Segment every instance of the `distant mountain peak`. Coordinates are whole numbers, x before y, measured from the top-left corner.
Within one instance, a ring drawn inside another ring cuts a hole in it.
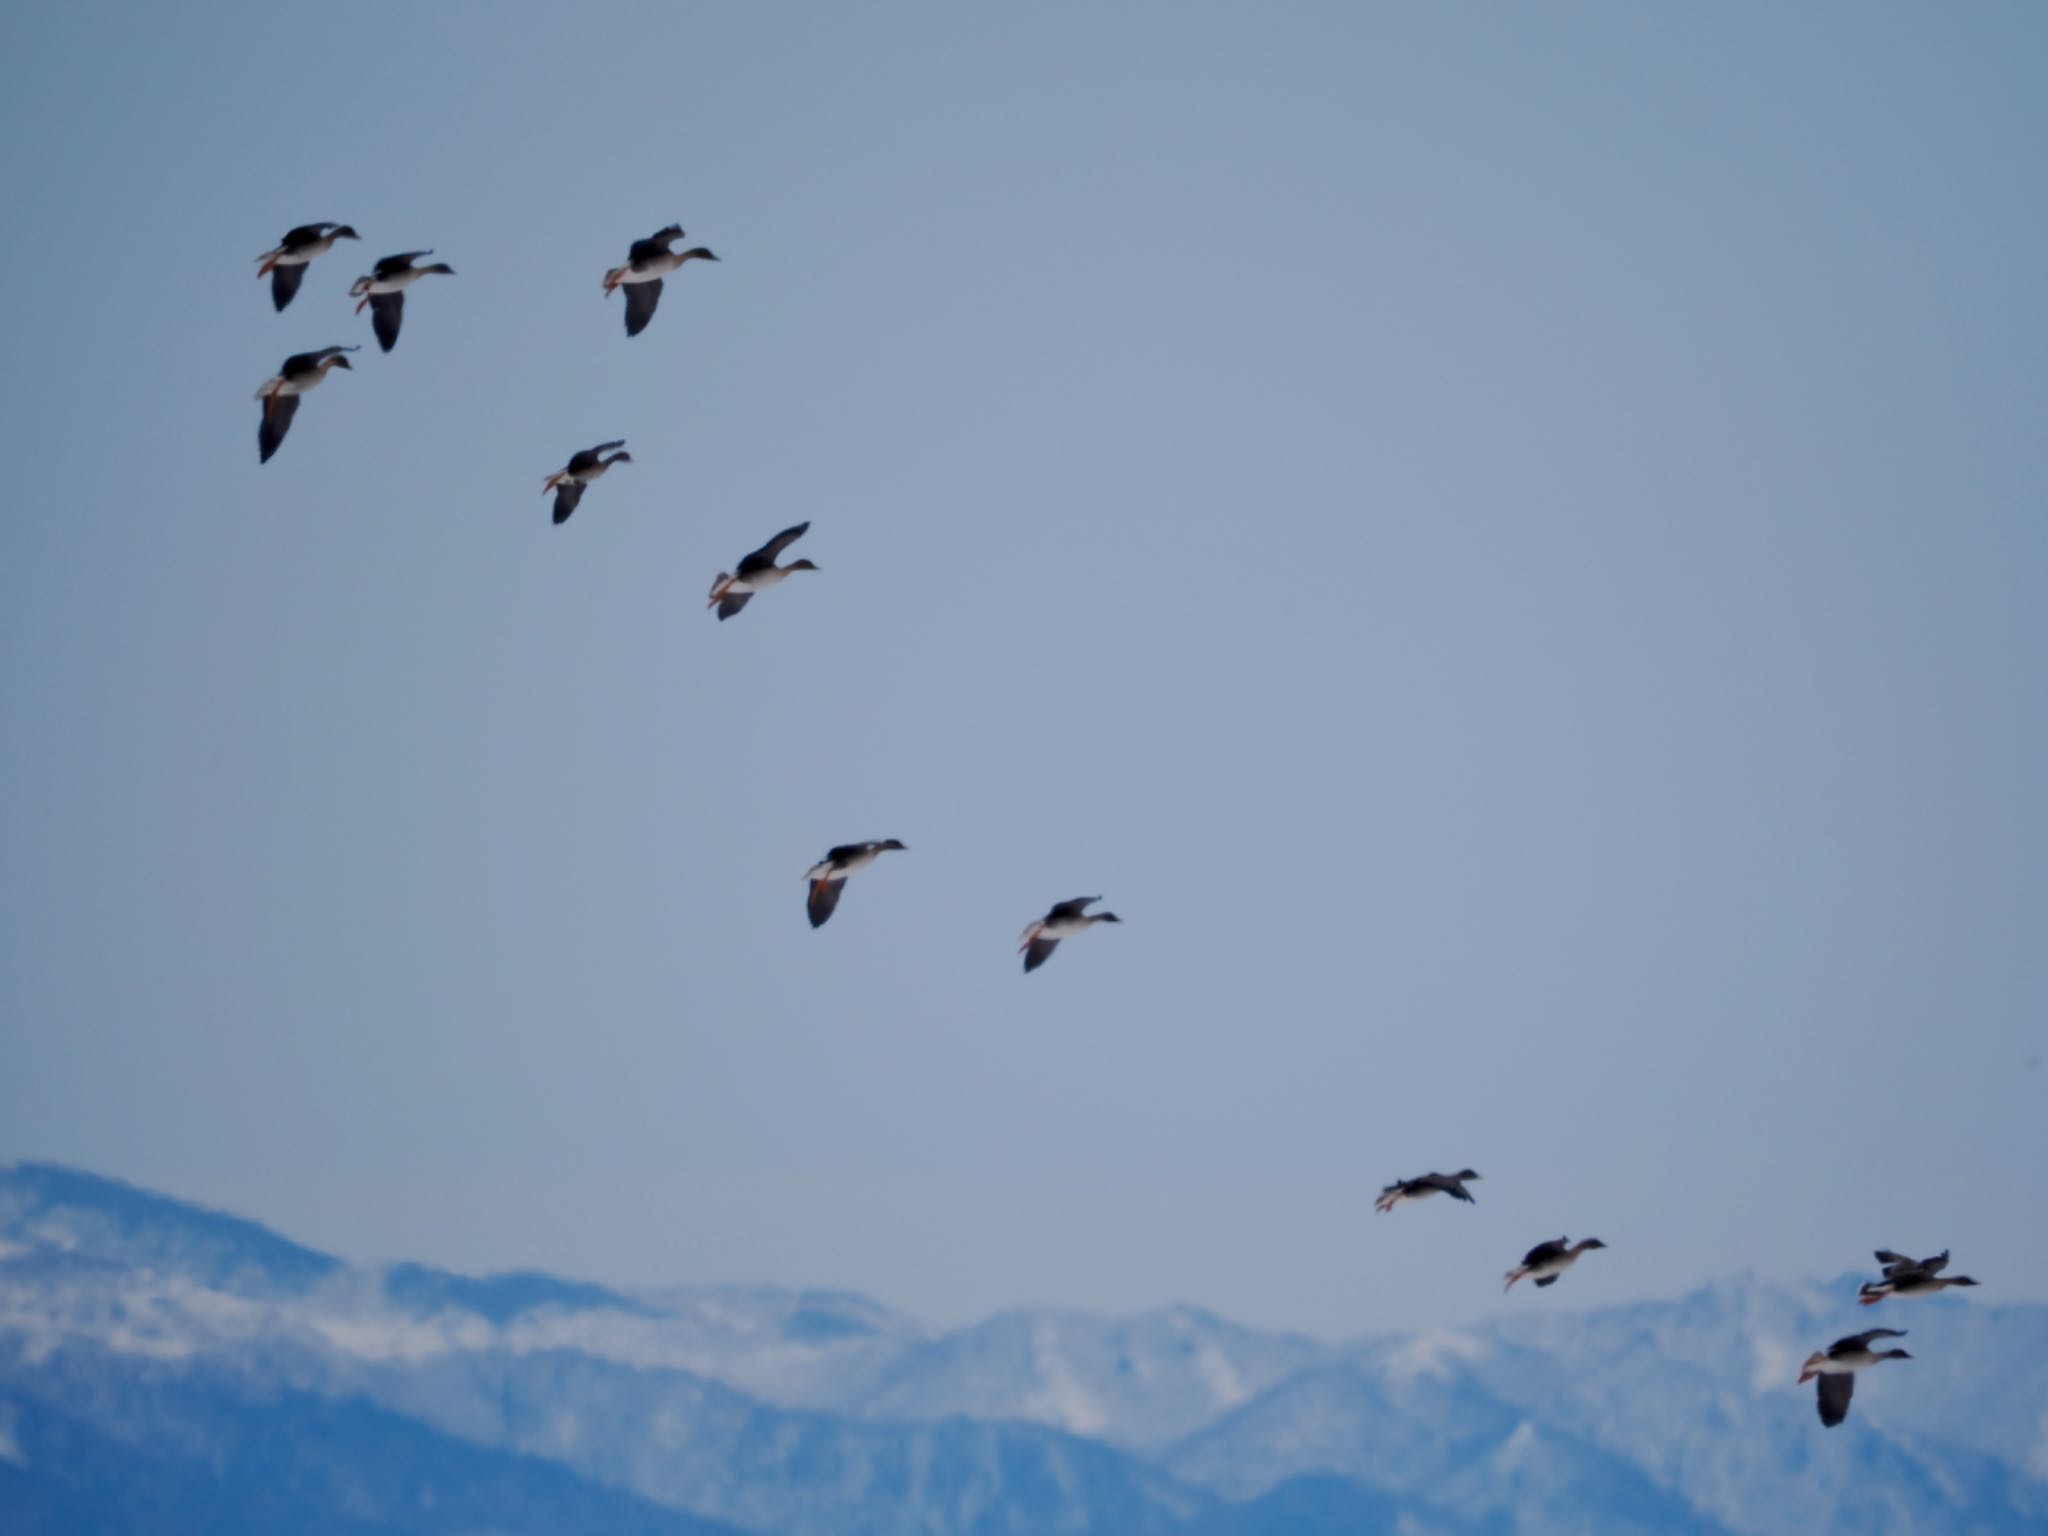
[[[53,1163],[26,1161],[0,1168],[0,1240],[187,1275],[222,1290],[302,1292],[343,1271],[346,1266],[333,1256],[302,1246],[253,1221],[144,1189],[128,1182]]]
[[[229,1215],[56,1164],[0,1168],[0,1442],[0,1508],[41,1507],[41,1529],[139,1528],[153,1495],[119,1506],[122,1478],[174,1476],[193,1498],[271,1496],[304,1476],[384,1489],[387,1509],[469,1479],[462,1523],[390,1525],[427,1536],[479,1530],[483,1510],[529,1509],[538,1491],[559,1500],[553,1515],[505,1530],[693,1531],[694,1516],[777,1536],[983,1536],[1056,1530],[1078,1536],[1335,1536],[1373,1529],[1442,1536],[1578,1529],[1699,1536],[1805,1527],[1847,1532],[2048,1530],[2048,1376],[2023,1364],[2048,1356],[2048,1307],[1953,1297],[1895,1304],[1915,1358],[1860,1385],[1850,1423],[1824,1431],[1794,1378],[1807,1351],[1862,1325],[1851,1274],[1816,1286],[1727,1275],[1673,1299],[1504,1314],[1478,1325],[1331,1343],[1248,1327],[1184,1302],[1132,1314],[1031,1306],[941,1331],[848,1291],[728,1285],[625,1290],[526,1270],[471,1277],[420,1264],[353,1267]],[[280,1438],[284,1421],[348,1426],[363,1441],[306,1462]],[[426,1459],[415,1476],[390,1461],[409,1445]]]

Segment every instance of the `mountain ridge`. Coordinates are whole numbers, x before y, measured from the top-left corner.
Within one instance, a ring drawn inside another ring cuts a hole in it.
[[[2048,1530],[2048,1383],[2006,1363],[2048,1352],[2048,1307],[1946,1297],[1888,1306],[1915,1335],[1915,1361],[1864,1382],[1848,1425],[1824,1432],[1792,1378],[1805,1350],[1865,1325],[1851,1276],[1797,1287],[1724,1276],[1680,1297],[1584,1311],[1523,1310],[1467,1328],[1374,1334],[1339,1344],[1245,1326],[1184,1303],[1122,1316],[1061,1307],[1016,1308],[942,1331],[851,1292],[739,1286],[624,1289],[530,1271],[471,1277],[420,1264],[354,1266],[237,1217],[57,1164],[0,1167],[0,1467],[53,1531],[91,1526],[78,1481],[24,1449],[56,1423],[85,1459],[116,1460],[121,1402],[172,1425],[201,1422],[186,1465],[152,1473],[193,1521],[208,1498],[232,1515],[253,1490],[192,1479],[258,1432],[266,1410],[352,1426],[301,1479],[308,1490],[355,1490],[379,1529],[433,1531],[399,1494],[444,1486],[453,1505],[516,1513],[516,1489],[545,1485],[558,1512],[628,1498],[616,1520],[665,1534],[663,1516],[795,1536],[1127,1531],[1172,1536],[1317,1528],[1427,1533],[1669,1530],[1712,1536],[1782,1529],[1788,1514],[1848,1531]],[[419,1483],[396,1484],[361,1445],[413,1446]],[[301,1503],[290,1520],[312,1530],[321,1511]]]

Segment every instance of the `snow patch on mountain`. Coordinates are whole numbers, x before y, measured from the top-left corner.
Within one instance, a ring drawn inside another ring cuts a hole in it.
[[[1424,1333],[1392,1350],[1383,1361],[1382,1370],[1391,1381],[1407,1381],[1419,1377],[1442,1377],[1455,1365],[1471,1365],[1483,1360],[1490,1351],[1487,1341],[1473,1334],[1438,1330]]]
[[[1083,1384],[1073,1365],[1061,1354],[1059,1329],[1051,1319],[1037,1321],[1031,1332],[1032,1364],[1039,1388],[1028,1401],[1025,1417],[1039,1422],[1050,1423],[1071,1433],[1093,1436],[1107,1426],[1107,1414]]]
[[[351,1267],[232,1217],[39,1165],[0,1173],[0,1492],[99,1435],[207,1464],[225,1451],[199,1425],[242,1436],[288,1399],[309,1422],[362,1413],[365,1434],[423,1433],[422,1443],[537,1458],[580,1487],[623,1490],[664,1509],[797,1536],[977,1536],[1042,1530],[1120,1536],[1357,1528],[1471,1531],[1759,1532],[1813,1525],[1844,1532],[2048,1530],[2048,1307],[1992,1304],[1982,1293],[1887,1304],[1882,1322],[1912,1329],[1913,1361],[1860,1385],[1849,1424],[1823,1431],[1795,1377],[1806,1352],[1870,1324],[1855,1305],[1855,1276],[1790,1288],[1734,1276],[1681,1297],[1589,1311],[1544,1306],[1480,1326],[1337,1345],[1246,1328],[1189,1305],[1124,1316],[1031,1307],[944,1332],[845,1292],[737,1286],[622,1290],[535,1273],[467,1277],[423,1266]],[[491,1463],[490,1477],[525,1478],[515,1462]]]

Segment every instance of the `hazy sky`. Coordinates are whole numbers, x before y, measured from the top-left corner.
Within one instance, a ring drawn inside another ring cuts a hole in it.
[[[2048,1296],[2048,817],[2047,11],[2035,4],[1607,6],[18,6],[0,24],[7,497],[0,602],[0,1155],[56,1158],[237,1209],[348,1256],[551,1269],[617,1282],[755,1280],[848,1286],[949,1322],[1022,1301],[1130,1307],[1178,1299],[1333,1335],[1483,1316],[1524,1248],[1564,1232],[1612,1245],[1534,1307],[1671,1292],[1727,1270],[1835,1275],[1882,1245],[1955,1253],[2000,1296]],[[427,246],[459,273],[415,290],[395,354],[367,349],[307,401],[281,453],[259,468],[253,391],[288,352],[371,338],[345,289],[378,255]],[[635,341],[599,284],[632,240],[674,219],[724,260],[684,270]],[[703,609],[714,573],[800,519],[819,566],[720,626]],[[893,836],[911,847],[857,877],[828,928],[807,928],[801,873],[834,842]],[[293,223],[355,224],[280,317],[251,260]],[[1121,916],[1023,978],[1014,937],[1054,899],[1100,892]],[[556,529],[539,485],[575,449],[618,436],[635,455]],[[1370,1212],[1381,1182],[1470,1163],[1480,1204]]]

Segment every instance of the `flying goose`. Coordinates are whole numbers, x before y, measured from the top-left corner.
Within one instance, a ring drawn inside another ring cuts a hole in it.
[[[1538,1244],[1527,1253],[1521,1265],[1506,1274],[1504,1290],[1511,1290],[1513,1285],[1523,1278],[1532,1278],[1538,1288],[1550,1286],[1587,1251],[1605,1248],[1606,1244],[1597,1238],[1585,1239],[1571,1245],[1565,1238]]]
[[[345,355],[359,348],[335,346],[288,357],[280,367],[278,374],[265,382],[254,397],[264,404],[259,431],[259,462],[267,462],[279,448],[296,413],[300,396],[318,386],[334,366],[353,370]]]
[[[721,621],[739,613],[755,593],[777,585],[795,570],[814,571],[818,569],[809,559],[799,559],[786,566],[778,566],[775,561],[787,547],[807,532],[810,525],[808,521],[783,531],[738,562],[734,572],[719,572],[710,593],[710,604],[716,606]]]
[[[625,329],[629,337],[638,335],[650,323],[662,292],[663,278],[693,259],[720,260],[709,248],[699,247],[677,252],[670,247],[686,233],[679,225],[671,224],[647,239],[635,241],[630,248],[627,264],[608,270],[603,283],[605,296],[623,285],[626,292]]]
[[[554,491],[553,523],[559,525],[567,521],[578,505],[587,486],[605,474],[614,464],[634,462],[629,453],[611,451],[623,448],[624,440],[613,440],[579,452],[573,455],[563,470],[551,475],[544,481],[543,494]]]
[[[844,882],[853,874],[873,863],[885,851],[907,851],[905,845],[898,839],[835,846],[805,874],[809,884],[807,910],[812,928],[822,927],[836,909]]]
[[[1865,1282],[1859,1289],[1859,1304],[1867,1306],[1878,1304],[1888,1296],[1909,1297],[1935,1294],[1951,1286],[1974,1287],[1980,1283],[1967,1275],[1945,1276],[1940,1273],[1950,1260],[1948,1250],[1929,1258],[1916,1260],[1887,1250],[1877,1250],[1875,1255],[1883,1266],[1883,1279],[1878,1282]]]
[[[453,269],[442,262],[422,267],[413,265],[417,258],[434,254],[429,250],[387,256],[376,263],[371,274],[358,279],[350,289],[350,296],[360,298],[355,310],[359,314],[366,305],[372,309],[373,327],[381,349],[388,353],[396,344],[402,320],[405,288],[428,274],[454,275]]]
[[[1873,1339],[1904,1337],[1905,1331],[1880,1328],[1837,1340],[1826,1351],[1815,1351],[1805,1362],[1798,1380],[1799,1384],[1818,1376],[1818,1412],[1824,1426],[1834,1427],[1846,1419],[1853,1390],[1854,1373],[1885,1360],[1913,1358],[1904,1350],[1877,1351],[1870,1347]]]
[[[1102,897],[1075,898],[1055,904],[1044,917],[1028,925],[1021,935],[1020,952],[1024,954],[1023,970],[1027,974],[1039,967],[1049,958],[1061,940],[1078,934],[1096,923],[1120,923],[1121,919],[1110,912],[1087,914],[1084,909]]]
[[[338,239],[360,239],[351,226],[330,222],[321,222],[295,227],[286,233],[275,248],[258,257],[260,277],[271,276],[274,307],[280,312],[287,307],[298,290],[308,264],[316,257],[328,251]]]
[[[1467,1181],[1478,1181],[1481,1176],[1469,1168],[1450,1175],[1433,1172],[1415,1178],[1401,1180],[1384,1187],[1375,1205],[1376,1212],[1389,1213],[1401,1202],[1424,1199],[1440,1193],[1450,1194],[1454,1199],[1468,1203],[1476,1203],[1475,1199],[1464,1186]]]

